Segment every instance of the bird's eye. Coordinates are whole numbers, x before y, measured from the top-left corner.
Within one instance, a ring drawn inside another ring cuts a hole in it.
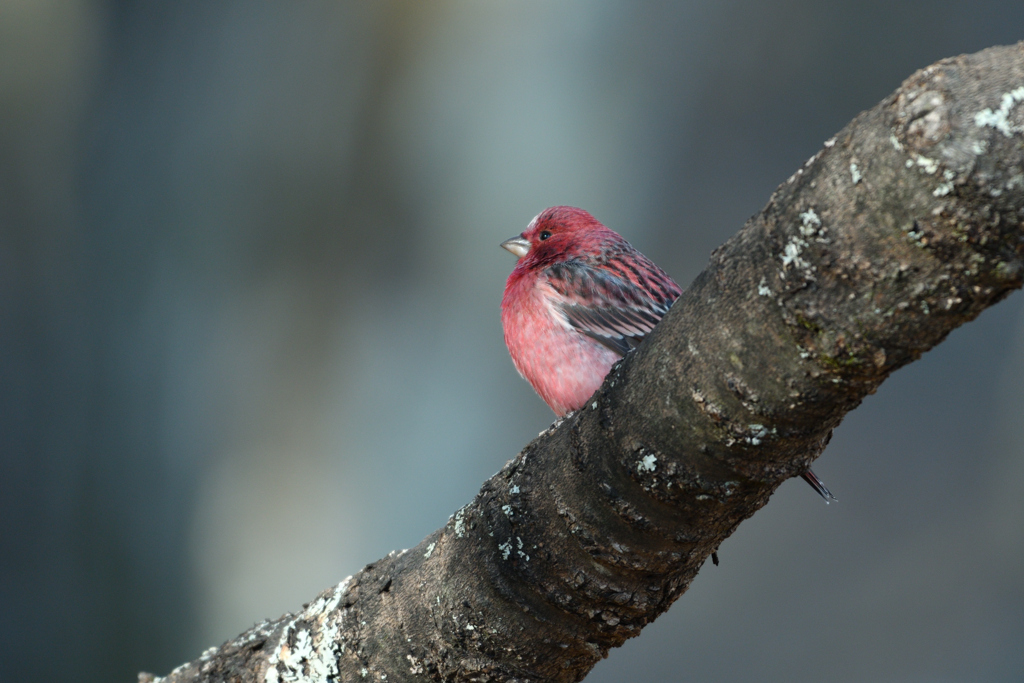
[[[547,239],[551,236],[551,232],[545,230],[540,233],[539,238],[542,241]]]

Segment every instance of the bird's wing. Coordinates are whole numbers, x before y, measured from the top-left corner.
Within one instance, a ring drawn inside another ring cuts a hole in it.
[[[576,259],[553,265],[546,269],[547,283],[556,293],[555,306],[571,327],[621,355],[637,345],[663,317],[680,293],[678,286],[656,266],[634,250],[628,262],[613,259],[598,265],[592,265]]]

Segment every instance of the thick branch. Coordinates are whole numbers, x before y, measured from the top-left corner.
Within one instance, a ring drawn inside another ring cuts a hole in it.
[[[850,124],[775,192],[767,206],[718,251],[648,341],[616,367],[588,407],[542,434],[482,487],[477,497],[413,550],[390,555],[320,596],[300,613],[265,623],[173,672],[166,681],[360,681],[579,681],[609,649],[636,635],[684,592],[708,556],[788,478],[802,473],[821,452],[835,426],[894,370],[917,357],[1021,284],[1024,206],[1024,44],[945,60],[913,75],[899,90]]]

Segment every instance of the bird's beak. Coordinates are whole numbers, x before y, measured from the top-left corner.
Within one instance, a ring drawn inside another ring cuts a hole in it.
[[[530,242],[521,236],[517,236],[502,242],[500,246],[519,258],[526,256],[530,248]]]

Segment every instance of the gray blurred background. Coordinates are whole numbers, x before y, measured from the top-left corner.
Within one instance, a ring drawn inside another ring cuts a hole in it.
[[[940,58],[1024,39],[1023,2],[543,2],[118,3],[83,0],[0,0],[0,673],[0,681],[133,681],[137,670],[165,672],[267,617],[276,617],[391,550],[411,547],[472,497],[480,484],[554,418],[512,367],[502,341],[498,306],[512,258],[496,246],[549,204],[581,205],[625,235],[684,285],[783,181],[831,135],[918,69]],[[842,501],[828,507],[801,481],[790,482],[720,550],[721,567],[708,566],[670,612],[596,668],[589,681],[1021,681],[1024,673],[1024,303],[1016,294],[891,380],[846,420],[815,468]]]

